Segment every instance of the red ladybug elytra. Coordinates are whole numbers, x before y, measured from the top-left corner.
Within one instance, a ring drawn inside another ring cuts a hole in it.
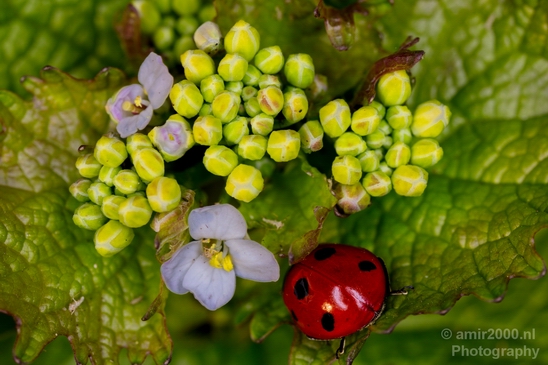
[[[285,278],[283,289],[283,296],[285,304],[292,316],[297,327],[310,338],[321,340],[328,340],[340,338],[351,334],[365,327],[375,321],[380,315],[384,307],[385,299],[389,292],[388,276],[383,261],[371,252],[362,248],[340,244],[321,244],[305,258],[291,267]]]

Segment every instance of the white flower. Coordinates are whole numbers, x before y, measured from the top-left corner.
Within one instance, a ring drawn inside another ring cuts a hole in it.
[[[169,290],[177,294],[185,294],[191,291],[197,300],[205,307],[210,310],[216,310],[225,304],[234,296],[236,276],[246,279],[261,282],[278,281],[280,273],[279,266],[273,254],[259,243],[246,239],[247,227],[245,220],[239,211],[230,204],[221,204],[195,209],[189,214],[188,222],[190,234],[196,241],[191,242],[179,249],[172,257],[161,266],[161,272],[164,280]]]

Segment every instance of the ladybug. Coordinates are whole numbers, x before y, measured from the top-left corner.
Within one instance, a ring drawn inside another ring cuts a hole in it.
[[[328,340],[342,338],[362,329],[375,321],[381,314],[385,305],[385,298],[390,292],[387,271],[382,260],[366,249],[342,244],[321,244],[305,258],[292,266],[286,275],[283,287],[283,299],[297,327],[311,339]]]

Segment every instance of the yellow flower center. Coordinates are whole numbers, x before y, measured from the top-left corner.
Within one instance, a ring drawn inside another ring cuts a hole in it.
[[[233,265],[231,257],[228,253],[226,255],[221,249],[221,242],[214,239],[208,239],[206,238],[201,240],[202,244],[209,244],[211,243],[210,247],[203,247],[203,253],[206,258],[209,259],[209,264],[214,267],[219,269],[223,269],[228,272],[233,270]]]
[[[137,114],[141,112],[145,109],[146,109],[146,105],[143,105],[141,96],[137,96],[134,100],[132,104],[132,102],[127,100],[123,102],[122,107],[123,110],[135,114]]]

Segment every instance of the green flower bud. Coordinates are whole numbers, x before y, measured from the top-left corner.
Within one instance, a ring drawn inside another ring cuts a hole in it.
[[[391,136],[385,136],[385,138],[382,145],[384,148],[389,149],[393,144],[393,140]]]
[[[252,160],[260,160],[264,157],[266,150],[267,144],[267,140],[265,136],[259,135],[245,135],[241,140],[238,145],[237,150],[238,155],[245,159]]]
[[[358,183],[362,175],[361,165],[359,161],[356,157],[348,155],[341,156],[337,156],[334,160],[332,166],[332,172],[334,180],[342,184],[351,185]]]
[[[253,117],[250,121],[252,132],[254,134],[266,136],[272,132],[274,124],[274,118],[270,115],[264,113],[260,113]]]
[[[231,81],[226,83],[226,90],[231,92],[238,96],[241,96],[243,88],[243,82],[241,81]]]
[[[210,21],[210,19],[197,28],[193,35],[194,42],[198,48],[208,54],[213,55],[217,53],[222,47],[222,34],[217,24]]]
[[[121,171],[113,178],[113,183],[116,189],[120,192],[125,195],[130,194],[134,192],[139,188],[141,181],[138,174],[132,170],[126,169]]]
[[[172,8],[177,14],[182,16],[195,14],[197,12],[201,5],[201,1],[199,0],[172,0],[171,4]]]
[[[301,143],[300,140],[300,136],[298,132],[291,130],[281,130],[277,131],[273,131],[268,138],[267,151],[272,159],[277,162],[285,162],[297,158],[300,148]]]
[[[119,219],[119,210],[120,204],[126,200],[126,198],[121,196],[111,195],[104,198],[101,207],[102,212],[108,219],[117,220]]]
[[[218,72],[221,77],[226,81],[241,81],[244,77],[248,67],[248,63],[243,57],[238,54],[232,54],[228,53],[221,60],[218,67]]]
[[[294,86],[304,89],[308,87],[313,83],[315,74],[315,70],[313,62],[312,57],[307,54],[300,53],[298,54],[293,54],[288,57],[284,67],[284,73],[289,83]]]
[[[257,30],[245,21],[239,20],[229,31],[225,37],[224,44],[226,51],[233,54],[238,53],[247,61],[251,61],[259,49],[260,45],[260,36]]]
[[[299,132],[301,139],[301,147],[304,152],[309,153],[318,151],[323,148],[323,139],[324,133],[323,129],[321,125],[318,120],[312,120],[314,121],[309,121],[303,124],[299,130]]]
[[[258,95],[258,90],[255,88],[251,86],[246,86],[242,89],[241,96],[242,100],[245,102],[249,100],[250,98],[255,97]]]
[[[236,117],[234,120],[223,126],[223,134],[225,141],[227,145],[234,145],[239,143],[244,136],[249,134],[248,120],[244,117]]]
[[[268,156],[264,156],[262,159],[258,160],[251,160],[247,162],[250,165],[254,167],[259,170],[263,177],[270,178],[273,174],[276,168],[276,162],[275,162],[270,158]]]
[[[206,151],[203,158],[203,163],[206,169],[210,172],[215,175],[222,176],[228,176],[232,171],[238,164],[238,157],[236,153],[232,150],[224,146],[218,145],[210,146]]]
[[[410,111],[407,106],[403,105],[395,105],[397,106],[392,106],[387,109],[386,119],[388,123],[393,129],[397,129],[408,128],[411,126],[412,120],[412,115]]]
[[[94,203],[98,205],[101,205],[103,201],[104,197],[108,196],[112,194],[112,192],[111,188],[102,182],[93,182],[95,183],[91,183],[89,188],[88,189],[87,193],[90,200]]]
[[[377,130],[379,130],[385,134],[387,136],[391,134],[393,130],[391,126],[384,120],[381,120],[378,126]]]
[[[112,187],[113,185],[114,178],[122,169],[120,166],[114,167],[103,166],[100,171],[99,176],[99,180],[107,185],[107,186]]]
[[[274,86],[281,89],[282,87],[282,83],[279,78],[279,77],[275,75],[264,74],[259,77],[258,84],[260,89],[263,89],[269,86]]]
[[[410,79],[405,70],[399,70],[382,75],[377,84],[377,95],[382,103],[386,106],[403,105],[411,94],[411,88]]]
[[[212,103],[212,111],[213,115],[217,118],[223,123],[227,123],[233,120],[237,116],[241,100],[239,96],[229,91],[224,91],[215,97]]]
[[[166,51],[171,47],[175,40],[175,33],[173,27],[164,26],[160,26],[153,32],[152,39],[155,46],[158,50],[162,51]]]
[[[213,115],[212,108],[211,104],[208,103],[204,103],[202,106],[198,115],[199,116]]]
[[[264,187],[264,181],[260,171],[252,166],[240,164],[231,172],[227,179],[225,190],[229,195],[238,200],[245,202],[249,202],[258,196]]]
[[[94,156],[97,161],[102,164],[106,166],[112,167],[116,167],[122,164],[128,156],[125,143],[117,138],[112,136],[104,135],[97,142],[94,151]]]
[[[180,158],[195,144],[194,139],[190,125],[182,116],[176,114],[170,116],[164,125],[152,129],[148,135],[154,145],[159,151],[166,162],[174,161]]]
[[[245,86],[258,86],[259,84],[259,80],[262,75],[262,74],[259,69],[258,69],[253,65],[248,65],[248,68],[242,80]]]
[[[319,110],[320,121],[325,132],[329,137],[334,138],[341,136],[348,128],[351,124],[351,113],[348,104],[342,99],[335,99],[328,103]]]
[[[392,183],[397,194],[404,196],[416,197],[422,195],[427,186],[428,174],[425,170],[420,167],[412,165],[402,165],[395,170],[392,175]]]
[[[215,18],[217,14],[215,8],[213,4],[209,4],[205,5],[202,5],[202,6],[198,14],[198,18],[202,23],[204,22],[211,21]]]
[[[215,97],[225,90],[225,85],[223,80],[220,75],[214,74],[203,79],[200,83],[200,90],[202,95],[205,102],[210,103],[213,101]]]
[[[352,113],[351,124],[351,128],[353,132],[359,135],[364,136],[368,135],[376,131],[378,127],[381,120],[377,109],[372,106],[364,106]]]
[[[384,173],[388,176],[391,176],[393,172],[393,169],[387,165],[386,161],[384,161],[379,164],[379,171],[383,172]]]
[[[257,98],[261,111],[266,114],[273,116],[275,116],[282,110],[284,103],[284,96],[280,88],[273,86],[266,86],[268,87],[259,90]]]
[[[149,203],[153,211],[162,213],[170,211],[176,208],[179,204],[181,200],[181,188],[175,179],[167,177],[158,177],[149,184],[146,189],[146,194]]]
[[[144,148],[151,148],[153,147],[152,143],[147,135],[140,133],[136,133],[127,137],[126,144],[126,148],[128,152],[132,157],[136,150],[138,150]]]
[[[182,65],[184,69],[184,73],[186,78],[192,82],[197,85],[205,78],[211,75],[215,74],[215,65],[213,60],[208,54],[201,50],[189,50],[184,53],[180,57]]]
[[[87,179],[79,179],[72,184],[70,185],[69,190],[72,196],[80,202],[86,202],[90,200],[87,191],[91,185],[91,181]]]
[[[189,16],[181,16],[183,17],[179,17],[176,23],[175,27],[178,33],[183,36],[188,35],[193,35],[200,25],[198,21],[195,17]]]
[[[368,194],[374,197],[378,197],[386,195],[392,190],[392,183],[390,177],[381,171],[377,171],[373,172],[367,173],[362,181],[362,184]]]
[[[125,201],[120,204],[119,211],[119,221],[126,226],[132,228],[137,228],[146,225],[149,221],[152,215],[152,209],[148,201],[145,197],[139,195],[135,195],[137,196],[128,197]]]
[[[173,50],[175,55],[180,55],[186,52],[187,51],[195,48],[195,44],[191,36],[187,35],[180,37],[175,40],[175,45],[173,46]]]
[[[371,172],[375,171],[379,169],[380,160],[378,156],[375,152],[374,150],[368,150],[358,155],[357,157],[361,165],[361,168],[363,172]]]
[[[419,166],[425,168],[431,167],[441,160],[443,156],[443,149],[439,145],[437,140],[428,138],[420,140],[413,145],[411,149],[411,164]]]
[[[96,159],[92,154],[86,154],[77,158],[75,165],[79,172],[82,177],[89,178],[94,178],[98,176],[102,166]]]
[[[367,147],[368,147],[372,149],[377,149],[383,147],[383,144],[385,140],[385,135],[382,131],[378,130],[377,130],[372,133],[366,136]]]
[[[184,80],[175,84],[172,88],[169,95],[173,106],[177,113],[187,118],[191,118],[197,115],[201,108],[204,100],[202,95],[196,85],[187,80]]]
[[[386,107],[378,101],[375,100],[369,104],[369,106],[374,107],[378,112],[379,116],[381,120],[385,117],[386,113]]]
[[[279,46],[270,46],[262,49],[258,51],[254,58],[254,63],[257,67],[261,71],[266,74],[276,74],[281,70],[284,65],[284,57],[282,52]]]
[[[413,134],[418,137],[437,137],[448,124],[451,116],[451,112],[448,107],[436,100],[433,100],[420,104],[415,111],[411,128]]]
[[[381,148],[377,149],[374,149],[373,151],[377,156],[380,162],[381,161],[384,159],[384,150]]]
[[[244,103],[245,112],[251,117],[255,117],[257,115],[261,113],[261,108],[257,97],[252,97]]]
[[[121,251],[131,243],[134,237],[134,233],[132,229],[115,220],[110,220],[96,231],[94,238],[95,247],[100,256],[109,257]]]
[[[135,0],[131,2],[139,15],[140,24],[141,32],[148,35],[152,34],[153,32],[159,25],[161,20],[161,16],[159,11],[155,4],[148,0]]]
[[[327,77],[323,75],[315,74],[313,82],[308,89],[310,98],[314,101],[317,101],[322,99],[326,96],[328,88],[328,84]]]
[[[308,100],[303,90],[296,88],[292,90],[284,93],[284,103],[282,111],[285,118],[292,124],[298,122],[303,119],[306,115],[308,111]]]
[[[154,3],[157,8],[162,14],[166,14],[171,12],[171,0],[155,0]]]
[[[403,128],[401,129],[394,129],[392,133],[392,137],[394,142],[402,142],[408,144],[411,142],[412,138],[411,132],[409,128]]]
[[[73,220],[74,224],[81,228],[89,230],[96,230],[102,226],[107,220],[101,211],[101,207],[93,203],[84,203],[76,209],[73,215]]]
[[[146,148],[137,151],[133,157],[133,161],[135,169],[140,178],[145,182],[150,182],[155,178],[164,175],[164,161],[160,153],[156,150],[152,148]]]
[[[356,156],[364,152],[367,148],[366,142],[358,135],[352,132],[344,132],[335,142],[335,150],[338,155],[347,155]]]
[[[338,200],[337,205],[340,210],[345,214],[351,214],[356,213],[366,208],[370,205],[371,199],[370,195],[366,192],[364,188],[360,183],[357,183],[352,185],[336,184],[334,190],[335,196]]]
[[[394,168],[404,165],[408,164],[411,157],[411,150],[408,145],[402,142],[396,142],[389,148],[385,155],[385,161],[389,167]]]
[[[220,120],[214,116],[210,115],[201,116],[196,119],[193,126],[193,133],[195,142],[199,144],[208,146],[217,145],[221,141],[222,137],[222,124]]]

